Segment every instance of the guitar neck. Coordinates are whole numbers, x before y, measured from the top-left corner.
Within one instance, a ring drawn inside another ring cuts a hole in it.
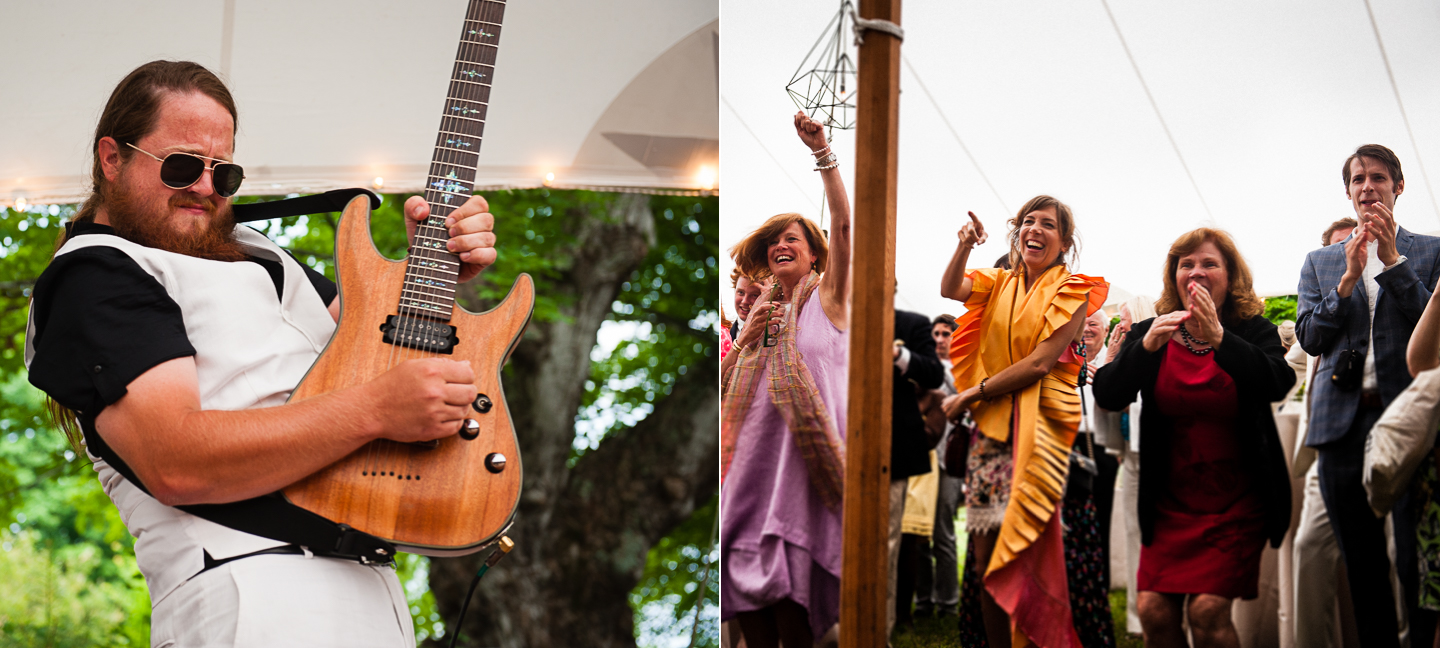
[[[480,148],[485,124],[505,4],[504,0],[470,0],[428,173],[424,197],[430,208],[430,217],[417,227],[407,263],[406,277],[399,308],[400,313],[448,321],[453,313],[455,289],[460,271],[460,258],[446,249],[449,236],[444,220],[473,194]]]

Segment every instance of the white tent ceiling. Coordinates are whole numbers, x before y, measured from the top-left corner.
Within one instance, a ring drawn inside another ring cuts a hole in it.
[[[1178,234],[1206,224],[1233,233],[1263,295],[1294,293],[1303,260],[1329,222],[1353,214],[1340,177],[1342,161],[1361,143],[1385,143],[1401,157],[1407,183],[1395,213],[1401,225],[1417,233],[1440,229],[1435,182],[1440,182],[1440,4],[1419,0],[1222,1],[1198,3],[1159,3],[1136,0],[1024,2],[905,2],[903,12],[897,243],[898,306],[931,315],[963,308],[938,296],[938,284],[968,209],[976,212],[993,234],[991,242],[975,250],[971,266],[987,266],[1004,251],[1004,222],[1028,197],[1047,192],[1074,206],[1083,246],[1078,270],[1111,279],[1118,293],[1158,294],[1165,251]],[[771,215],[791,210],[817,216],[821,187],[788,121],[795,109],[783,89],[837,7],[839,1],[722,0],[725,27],[721,86],[722,172],[727,186],[722,218],[722,247],[729,248]],[[853,173],[853,131],[836,131],[843,172]]]
[[[423,184],[468,1],[428,0],[422,2],[234,0],[189,3],[178,0],[31,2],[0,1],[0,184],[0,206],[23,197],[32,204],[79,201],[86,193],[89,145],[99,113],[114,86],[130,70],[153,59],[194,60],[221,74],[235,95],[241,117],[235,158],[248,172],[243,194],[309,193],[341,187],[368,186],[381,176],[386,191],[418,191]],[[718,162],[717,92],[718,10],[714,0],[624,0],[616,2],[528,0],[507,6],[476,187],[539,187],[547,173],[554,173],[553,186],[677,190],[705,189],[701,166],[714,178]]]

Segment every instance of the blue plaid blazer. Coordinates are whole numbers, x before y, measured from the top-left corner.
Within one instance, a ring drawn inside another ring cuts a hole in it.
[[[1320,358],[1311,386],[1311,410],[1306,444],[1315,447],[1341,440],[1351,425],[1358,408],[1360,390],[1346,391],[1336,388],[1331,379],[1339,352],[1348,347],[1374,354],[1378,389],[1386,406],[1412,382],[1406,363],[1406,349],[1414,328],[1429,299],[1440,274],[1440,238],[1415,234],[1399,227],[1396,238],[1397,251],[1408,258],[1404,263],[1375,277],[1380,288],[1374,316],[1374,349],[1370,349],[1370,322],[1366,282],[1358,281],[1349,298],[1340,298],[1336,289],[1346,267],[1343,241],[1308,253],[1300,276],[1296,330],[1298,342],[1307,353]]]

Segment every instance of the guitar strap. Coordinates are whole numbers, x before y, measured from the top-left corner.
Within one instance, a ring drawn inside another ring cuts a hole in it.
[[[364,563],[387,564],[393,560],[396,550],[391,543],[348,526],[335,522],[288,502],[277,492],[245,500],[223,504],[182,505],[176,508],[196,516],[235,530],[307,548],[316,555],[354,560]],[[88,451],[108,463],[145,493],[152,494],[130,468],[94,429],[93,420],[82,419],[81,424]]]
[[[381,205],[380,197],[367,189],[357,188],[347,188],[277,201],[238,204],[232,206],[235,222],[242,223],[294,216],[343,211],[350,200],[362,194],[368,196],[371,210],[378,209]]]

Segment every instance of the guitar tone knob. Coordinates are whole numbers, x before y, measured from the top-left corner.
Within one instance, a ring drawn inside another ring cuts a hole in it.
[[[487,413],[493,408],[493,402],[486,394],[478,394],[472,404],[473,409],[482,414]]]
[[[503,471],[506,465],[506,457],[500,453],[490,453],[485,460],[485,467],[492,473],[499,473]]]
[[[476,420],[466,418],[457,434],[462,438],[466,440],[473,440],[478,437],[480,430],[480,424]]]

